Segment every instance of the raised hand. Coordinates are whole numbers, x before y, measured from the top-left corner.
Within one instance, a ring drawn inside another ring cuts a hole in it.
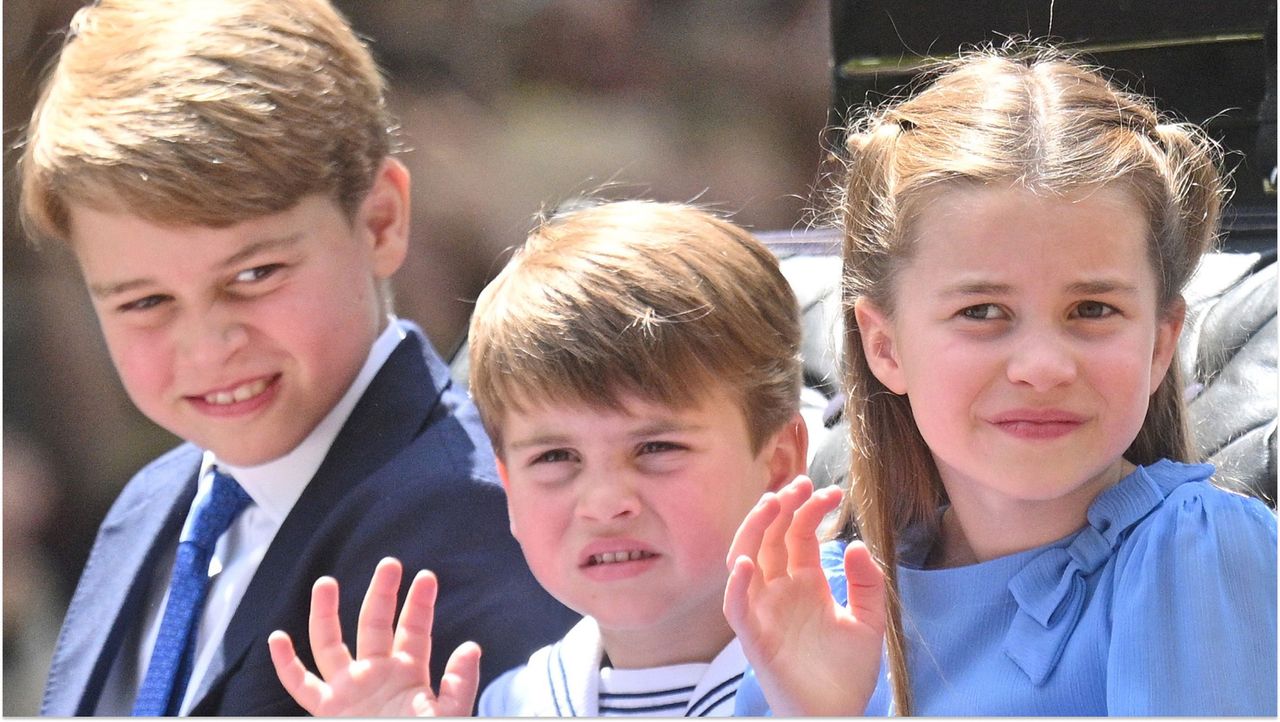
[[[850,606],[837,605],[821,568],[817,529],[824,516],[837,507],[841,493],[837,486],[814,492],[811,480],[801,476],[777,493],[766,494],[750,512],[736,534],[727,559],[730,572],[724,603],[725,616],[737,635],[775,716],[862,716],[877,682],[885,628],[884,577],[861,541],[849,544],[844,557]]]
[[[472,712],[479,679],[480,646],[468,641],[451,654],[437,695],[432,692],[429,667],[434,609],[438,585],[433,573],[421,570],[412,582],[398,625],[392,630],[402,569],[399,561],[387,557],[378,564],[362,604],[357,627],[357,651],[354,660],[343,640],[339,617],[339,585],[331,576],[318,579],[313,588],[309,624],[310,643],[320,676],[308,671],[298,655],[288,634],[277,629],[268,639],[272,660],[282,685],[299,705],[313,716],[469,716]]]

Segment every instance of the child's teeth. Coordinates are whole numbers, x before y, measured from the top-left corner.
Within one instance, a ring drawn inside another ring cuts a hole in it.
[[[240,387],[233,392],[234,401],[244,401],[260,393],[265,383],[260,381]]]
[[[617,552],[608,552],[599,554],[594,557],[596,564],[606,564],[640,560],[645,557],[645,553],[641,551],[621,551]]]
[[[267,381],[262,379],[238,387],[231,391],[221,391],[206,395],[204,399],[208,403],[216,405],[226,405],[247,400],[260,394],[267,387]]]

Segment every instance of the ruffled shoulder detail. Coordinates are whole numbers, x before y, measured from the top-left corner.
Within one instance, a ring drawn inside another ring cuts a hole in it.
[[[1067,544],[1049,547],[1030,561],[1007,585],[1019,608],[1005,637],[1004,652],[1037,686],[1043,684],[1055,668],[1084,608],[1086,587],[1085,578],[1103,566],[1117,551],[1127,532],[1156,510],[1174,490],[1186,483],[1207,482],[1215,471],[1211,464],[1190,465],[1162,459],[1148,467],[1140,467],[1097,497],[1088,511],[1086,525]]]

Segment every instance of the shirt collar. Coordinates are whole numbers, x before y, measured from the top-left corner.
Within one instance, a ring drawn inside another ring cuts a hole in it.
[[[276,459],[256,466],[244,467],[218,462],[213,453],[207,450],[202,460],[197,496],[206,493],[213,482],[209,471],[214,464],[235,478],[258,506],[281,523],[320,466],[349,415],[387,359],[407,334],[399,319],[389,314],[387,326],[374,342],[365,363],[344,395],[303,441],[291,451]]]

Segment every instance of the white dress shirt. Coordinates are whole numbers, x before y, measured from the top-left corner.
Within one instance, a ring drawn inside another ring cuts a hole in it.
[[[253,501],[217,541],[210,563],[210,586],[198,629],[192,673],[178,714],[187,715],[230,621],[271,542],[317,470],[350,413],[384,363],[407,334],[394,315],[372,346],[369,356],[344,396],[299,445],[278,459],[253,467],[239,467],[219,462],[210,450],[203,456],[196,493],[179,539],[190,539],[196,510],[212,489],[212,470],[214,466],[233,476]],[[157,565],[140,641],[135,647],[126,642],[105,686],[96,711],[100,715],[128,715],[145,674],[168,599],[168,583],[176,553],[176,540],[163,563]]]

